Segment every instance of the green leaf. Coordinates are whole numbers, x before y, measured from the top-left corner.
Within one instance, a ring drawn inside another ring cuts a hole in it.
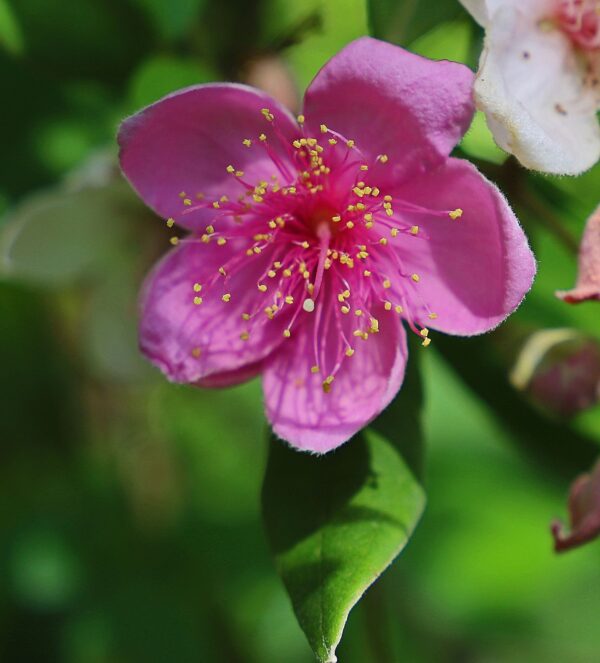
[[[415,394],[420,398],[420,387],[408,384],[386,412],[385,420],[364,431],[336,451],[324,456],[313,456],[297,452],[272,438],[263,491],[263,513],[268,536],[278,571],[290,596],[297,618],[317,658],[323,662],[333,662],[349,612],[363,594],[406,545],[423,511],[425,498],[423,490],[406,463],[398,446],[373,429],[383,431],[393,429],[406,447],[420,447],[422,440]]]
[[[401,45],[407,45],[440,23],[464,15],[464,11],[457,0],[437,0],[433,2],[425,2],[421,0],[368,0],[369,21],[372,35]]]
[[[19,25],[7,0],[0,0],[0,46],[13,55],[21,55],[24,49],[23,36]]]

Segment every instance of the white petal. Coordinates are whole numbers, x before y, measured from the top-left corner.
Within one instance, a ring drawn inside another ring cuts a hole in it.
[[[553,13],[554,8],[553,4],[553,0],[460,0],[461,3],[477,22],[484,27],[488,26],[495,13],[502,7],[521,8],[531,16],[549,15]]]
[[[589,85],[589,73],[586,80],[586,63],[580,59],[568,38],[557,29],[540,24],[539,20],[519,9],[503,6],[494,15],[486,36],[486,41],[475,86],[475,94],[478,107],[485,112],[488,124],[498,145],[516,156],[523,165],[529,168],[557,174],[577,174],[591,167],[600,157],[600,129],[596,115],[600,102],[598,86]]]

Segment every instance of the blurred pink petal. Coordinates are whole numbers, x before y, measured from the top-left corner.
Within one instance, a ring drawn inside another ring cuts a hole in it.
[[[562,552],[580,546],[593,540],[600,535],[600,460],[590,473],[581,475],[572,484],[568,502],[570,522],[570,533],[565,533],[560,522],[553,522],[552,527],[552,534],[554,538],[556,552]]]
[[[531,285],[536,265],[522,230],[501,194],[469,164],[447,158],[472,117],[471,74],[462,64],[432,62],[385,43],[365,37],[350,44],[320,71],[306,93],[304,116],[295,121],[284,108],[261,93],[241,86],[207,85],[173,94],[125,121],[120,133],[122,169],[149,205],[192,231],[149,277],[142,302],[141,346],[145,354],[172,380],[207,386],[225,386],[262,372],[267,414],[278,434],[300,449],[323,453],[345,442],[385,408],[401,386],[407,354],[403,319],[425,346],[430,342],[428,325],[451,333],[472,334],[490,330],[516,308]]]
[[[556,293],[558,297],[569,303],[575,304],[591,300],[600,300],[600,205],[587,222],[579,252],[579,263],[577,283],[574,289],[567,291],[560,291]]]

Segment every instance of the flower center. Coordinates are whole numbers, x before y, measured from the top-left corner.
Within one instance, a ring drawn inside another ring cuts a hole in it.
[[[218,271],[202,283],[195,283],[189,299],[198,307],[206,297],[218,297],[226,306],[243,294],[230,291],[231,277],[241,269],[249,269],[259,275],[256,284],[244,282],[244,288],[257,288],[254,308],[241,313],[246,327],[240,339],[248,341],[260,326],[279,323],[280,334],[289,339],[313,315],[314,355],[311,372],[323,375],[323,391],[328,392],[343,362],[355,355],[354,343],[365,341],[378,332],[386,316],[401,316],[427,347],[430,341],[425,321],[437,318],[419,293],[420,276],[406,268],[402,255],[406,242],[427,241],[427,236],[414,221],[420,217],[437,217],[449,223],[460,219],[463,210],[432,210],[393,197],[376,186],[377,173],[389,167],[387,154],[368,158],[353,141],[321,124],[318,137],[306,135],[303,116],[298,117],[300,137],[290,142],[279,131],[275,117],[267,108],[261,111],[270,126],[269,133],[242,140],[247,149],[266,151],[274,167],[269,180],[248,182],[244,173],[231,164],[225,169],[238,183],[240,193],[234,201],[225,195],[213,201],[204,200],[202,194],[195,194],[200,201],[195,203],[188,194],[181,192],[185,215],[199,209],[213,209],[214,216],[202,235],[193,235],[182,242],[216,243],[215,251],[229,242],[232,250]],[[202,356],[202,347],[193,347],[192,356]],[[328,353],[323,352],[323,339],[327,339]],[[331,338],[337,338],[332,350]]]
[[[578,46],[587,51],[600,49],[600,0],[559,0],[557,10],[557,18],[559,26],[572,40]]]

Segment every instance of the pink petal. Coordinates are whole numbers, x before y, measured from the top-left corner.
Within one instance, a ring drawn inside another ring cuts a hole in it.
[[[560,522],[555,522],[552,526],[552,532],[555,542],[555,551],[562,552],[577,547],[593,540],[600,536],[600,461],[598,461],[590,473],[580,475],[572,484],[568,503],[571,529],[571,533],[564,533]]]
[[[194,293],[194,283],[205,284],[229,258],[236,253],[235,242],[219,247],[196,242],[184,244],[168,253],[150,274],[145,284],[141,304],[140,346],[143,352],[172,382],[199,383],[203,386],[236,384],[259,372],[259,363],[283,340],[282,331],[287,322],[285,315],[269,321],[263,312],[265,296],[257,291],[256,283],[265,270],[264,254],[251,260],[225,280],[221,279],[211,288],[204,284],[201,293]],[[244,321],[241,313],[251,313],[257,310],[261,313],[252,321]],[[203,302],[198,307],[193,302],[195,296],[202,296]],[[226,304],[221,297],[228,292],[232,296]],[[242,340],[241,336],[247,329],[250,333],[248,340]]]
[[[355,355],[345,359],[328,393],[324,393],[323,384],[327,370],[315,375],[310,369],[314,363],[313,340],[315,333],[322,334],[320,328],[315,330],[317,317],[314,312],[302,328],[267,361],[263,376],[263,385],[267,415],[276,434],[298,449],[318,453],[325,453],[344,443],[371,421],[386,407],[398,391],[403,381],[407,355],[406,335],[396,316],[382,310],[374,311],[380,322],[381,332],[371,335],[366,342],[352,336],[350,316],[344,318],[347,336],[353,343]],[[338,350],[337,341],[330,334],[323,354],[333,362]]]
[[[416,273],[420,278],[418,284],[407,278],[410,302],[410,313],[423,325],[451,334],[468,336],[488,331],[496,326],[517,308],[531,286],[536,270],[535,260],[523,231],[503,195],[467,161],[450,158],[446,164],[413,180],[396,191],[397,197],[421,206],[439,210],[463,209],[462,217],[454,220],[447,214],[435,216],[425,214],[411,215],[411,220],[419,225],[419,235],[406,237],[399,245],[398,253],[408,274]],[[437,318],[430,320],[428,312],[436,313]]]
[[[326,64],[311,83],[305,95],[305,113],[308,125],[316,133],[321,123],[355,141],[359,150],[372,161],[380,154],[388,155],[389,163],[376,165],[371,174],[381,188],[392,181],[397,181],[442,161],[450,152],[468,128],[474,111],[472,96],[473,74],[466,66],[446,61],[435,62],[411,53],[388,43],[365,37],[351,43]]]
[[[270,148],[285,162],[289,162],[287,147],[298,134],[298,128],[291,114],[272,98],[257,90],[237,84],[211,84],[188,88],[172,94],[126,119],[119,130],[120,157],[122,170],[145,202],[164,218],[173,217],[183,226],[196,229],[212,220],[215,211],[210,207],[183,215],[185,208],[180,193],[186,193],[195,206],[198,202],[197,194],[202,193],[209,204],[225,195],[235,200],[244,190],[239,180],[225,170],[230,165],[244,172],[246,181],[254,183],[278,174],[265,146],[257,139],[262,132],[266,134]],[[276,116],[273,123],[268,122],[260,111],[266,107]],[[241,142],[250,138],[254,145],[249,149]],[[285,138],[287,146],[282,145],[277,133]]]
[[[588,220],[579,251],[579,258],[578,277],[576,287],[569,291],[560,291],[556,293],[558,297],[569,303],[579,303],[592,300],[600,300],[600,205]]]

